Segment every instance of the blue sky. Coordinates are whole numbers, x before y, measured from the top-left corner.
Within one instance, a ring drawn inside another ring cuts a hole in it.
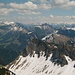
[[[16,3],[23,3],[28,1],[30,0],[0,0],[1,3],[5,3],[6,4],[15,2]]]
[[[0,21],[11,21],[23,23],[27,24],[36,23],[34,24],[41,23],[75,23],[74,20],[75,22],[75,0],[0,0]]]

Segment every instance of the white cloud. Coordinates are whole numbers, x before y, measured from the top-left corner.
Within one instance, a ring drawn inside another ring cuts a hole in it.
[[[50,2],[52,7],[56,8],[57,6],[57,8],[70,9],[75,8],[75,1],[69,0],[51,0]]]
[[[75,16],[53,16],[52,14],[53,18],[52,16],[51,18],[51,14],[49,19],[51,23],[75,23]]]
[[[48,3],[48,1],[46,0],[31,0],[31,1],[39,3]]]
[[[28,15],[26,14],[31,15],[37,15],[42,13],[38,12],[37,12],[29,10],[17,10],[18,13],[22,15]]]
[[[32,2],[36,2],[38,4],[36,4],[38,9],[50,9],[51,7],[50,2],[49,4],[50,0],[48,3],[48,0],[31,0]]]
[[[11,3],[7,5],[10,6],[15,9],[20,9],[18,10],[22,9],[27,10],[31,10],[44,9],[50,9],[51,7],[51,5],[47,3],[35,4],[33,2],[27,1],[29,2],[26,2],[23,4]],[[47,0],[41,0],[41,2],[45,2]]]
[[[46,3],[48,1],[46,0],[37,0],[40,1],[42,3]]]
[[[12,9],[4,8],[0,8],[0,15],[6,15],[14,10]]]
[[[11,8],[15,8],[13,9],[18,12],[18,13],[24,15],[26,14],[33,15],[31,14],[36,15],[41,14],[39,11],[35,12],[35,10],[45,9],[49,9],[50,7],[50,5],[42,4],[34,4],[33,2],[27,1],[29,2],[26,2],[23,4],[11,3],[7,5],[11,7]]]
[[[0,6],[4,6],[4,4],[2,3],[0,3]]]
[[[50,18],[53,18],[55,16],[51,15],[50,14]]]
[[[53,2],[55,4],[65,4],[70,1],[68,0],[51,0],[51,2]]]
[[[44,4],[43,6],[44,3],[46,7],[50,6],[52,8],[60,8],[67,9],[71,9],[75,8],[75,0],[32,0],[30,1],[36,2],[40,4],[40,6],[44,8]]]
[[[24,17],[26,16],[17,16],[19,17],[16,16],[12,17],[12,19],[9,18],[8,20],[10,21],[19,22],[27,24],[35,23],[33,24],[37,23],[35,24],[42,23],[53,23],[58,24],[62,23],[75,24],[75,16],[57,16],[51,15],[47,17],[43,16],[39,16],[39,15],[35,17],[28,16]],[[3,20],[7,20],[7,17],[6,19],[2,18],[0,18],[0,20],[5,19]]]
[[[34,24],[35,22],[38,23],[36,22],[41,23],[53,23],[58,24],[62,23],[75,24],[75,16],[58,16],[50,15],[49,17],[39,16],[34,19],[35,20]]]
[[[51,7],[51,5],[49,4],[39,4],[38,7],[38,9],[50,9]]]
[[[68,6],[73,7],[75,7],[75,1],[69,1],[68,4]]]
[[[28,1],[28,2],[23,3],[25,4],[19,4],[13,3],[7,4],[10,6],[16,9],[20,9],[31,10],[37,9],[37,5],[32,3],[33,2]]]
[[[24,15],[36,15],[41,14],[41,13],[37,11],[38,12],[34,11],[38,9],[38,5],[33,3],[34,2],[27,1],[29,2],[26,2],[22,4],[23,3],[19,4],[15,3],[11,3],[7,4],[9,6],[15,10],[13,11],[17,11],[19,14]],[[47,8],[47,7],[46,6],[46,8]]]

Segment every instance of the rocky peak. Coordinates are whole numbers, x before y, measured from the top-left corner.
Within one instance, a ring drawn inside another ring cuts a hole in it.
[[[7,69],[2,66],[0,66],[0,75],[15,75],[13,72]]]
[[[45,42],[42,41],[37,39],[32,39],[34,40],[30,41],[26,47],[26,49],[25,49],[23,54],[26,53],[25,55],[29,55],[31,56],[29,57],[34,56],[34,51],[36,55],[37,53],[38,57],[38,59],[41,55],[41,51],[43,56],[43,53],[46,58],[46,61],[50,55],[51,53],[52,55],[52,56],[50,60],[54,63],[59,65],[63,66],[68,64],[68,62],[65,57],[66,56],[70,57],[72,60],[75,60],[75,48],[72,48],[72,47],[68,45],[64,45],[60,44],[55,45]]]

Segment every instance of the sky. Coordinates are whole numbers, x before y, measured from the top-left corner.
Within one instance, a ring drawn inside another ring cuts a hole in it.
[[[0,0],[0,21],[8,21],[8,22],[12,21],[26,24],[31,24],[46,23],[68,23],[75,24],[75,0]]]

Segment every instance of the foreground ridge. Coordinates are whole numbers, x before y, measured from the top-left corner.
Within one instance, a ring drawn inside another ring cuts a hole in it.
[[[74,75],[75,71],[75,56],[74,51],[75,53],[75,48],[73,46],[65,45],[59,44],[61,45],[56,45],[45,42],[42,41],[37,39],[32,39],[34,40],[30,41],[26,47],[26,48],[17,59],[8,66],[9,67],[9,71],[10,70],[16,74],[17,75]]]

